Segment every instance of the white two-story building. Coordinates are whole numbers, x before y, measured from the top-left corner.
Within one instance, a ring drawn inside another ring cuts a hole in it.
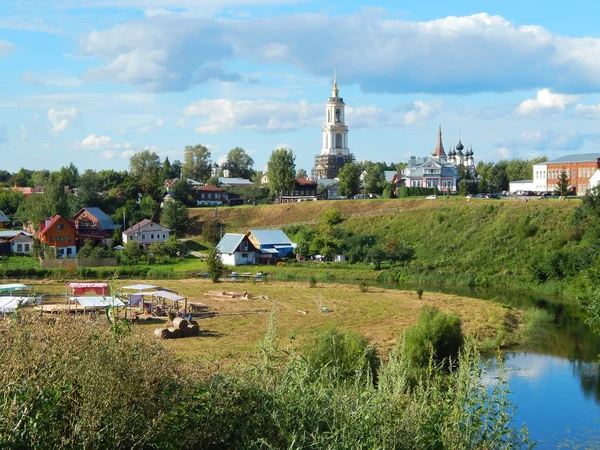
[[[123,243],[125,244],[130,241],[135,242],[145,248],[156,242],[163,243],[170,237],[170,229],[167,228],[148,219],[145,219],[122,232]]]

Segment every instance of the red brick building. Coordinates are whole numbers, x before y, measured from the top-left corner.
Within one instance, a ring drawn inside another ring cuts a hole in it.
[[[566,172],[570,180],[571,190],[576,192],[579,195],[583,195],[590,187],[590,179],[595,172],[600,168],[600,155],[596,153],[591,154],[571,155],[559,158],[546,162],[547,189],[551,191],[556,189],[562,171]]]

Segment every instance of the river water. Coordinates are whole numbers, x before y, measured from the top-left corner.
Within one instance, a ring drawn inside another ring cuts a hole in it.
[[[554,327],[542,341],[526,351],[518,349],[504,353],[504,367],[508,378],[512,401],[516,406],[515,425],[519,427],[524,423],[528,426],[531,439],[538,442],[537,449],[575,448],[580,449],[600,449],[600,373],[598,363],[600,352],[600,336],[592,332],[584,322],[584,315],[576,301],[544,295],[500,290],[436,287],[422,286],[426,290],[492,300],[522,308],[535,306],[551,312],[554,317]],[[492,364],[488,372],[489,379],[493,380],[497,374]],[[415,285],[400,288],[415,290]]]

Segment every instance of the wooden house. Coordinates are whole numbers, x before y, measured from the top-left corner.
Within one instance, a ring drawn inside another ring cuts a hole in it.
[[[170,237],[170,229],[163,226],[148,219],[144,219],[121,233],[124,245],[125,244],[130,241],[136,242],[145,248],[156,242],[163,243]]]
[[[73,223],[59,215],[57,215],[52,218],[48,218],[40,224],[39,237],[41,244],[56,248],[56,258],[75,258],[77,250],[77,232]]]
[[[258,251],[248,237],[248,233],[244,234],[226,233],[217,245],[217,249],[220,251],[223,264],[232,266],[256,264],[258,260]]]
[[[72,219],[76,230],[78,234],[79,244],[82,245],[87,240],[93,240],[104,245],[110,245],[114,233],[117,228],[112,219],[99,208],[95,207],[87,207],[80,210]]]

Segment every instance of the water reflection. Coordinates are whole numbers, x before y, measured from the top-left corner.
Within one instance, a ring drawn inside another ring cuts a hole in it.
[[[600,420],[600,399],[598,395],[600,379],[599,364],[573,361],[564,358],[532,353],[512,352],[504,355],[505,375],[509,382],[512,400],[517,406],[515,425],[520,426],[523,422],[528,426],[531,438],[540,442],[537,448],[595,448],[600,439],[600,431],[597,426]],[[490,384],[494,383],[498,374],[497,366],[492,364],[488,370],[484,381]]]
[[[519,348],[504,353],[502,357],[513,401],[517,408],[515,425],[519,426],[524,423],[528,426],[531,438],[539,442],[537,448],[543,449],[566,448],[600,448],[600,370],[598,362],[600,351],[600,335],[594,333],[585,323],[585,315],[577,301],[559,296],[495,289],[477,289],[419,285],[426,291],[458,295],[474,298],[492,300],[521,309],[533,307],[544,309],[553,315],[553,327],[541,341],[529,349]],[[492,366],[488,371],[484,381],[493,384],[498,376],[497,368]],[[413,290],[418,286],[412,285],[395,285],[399,289]]]

